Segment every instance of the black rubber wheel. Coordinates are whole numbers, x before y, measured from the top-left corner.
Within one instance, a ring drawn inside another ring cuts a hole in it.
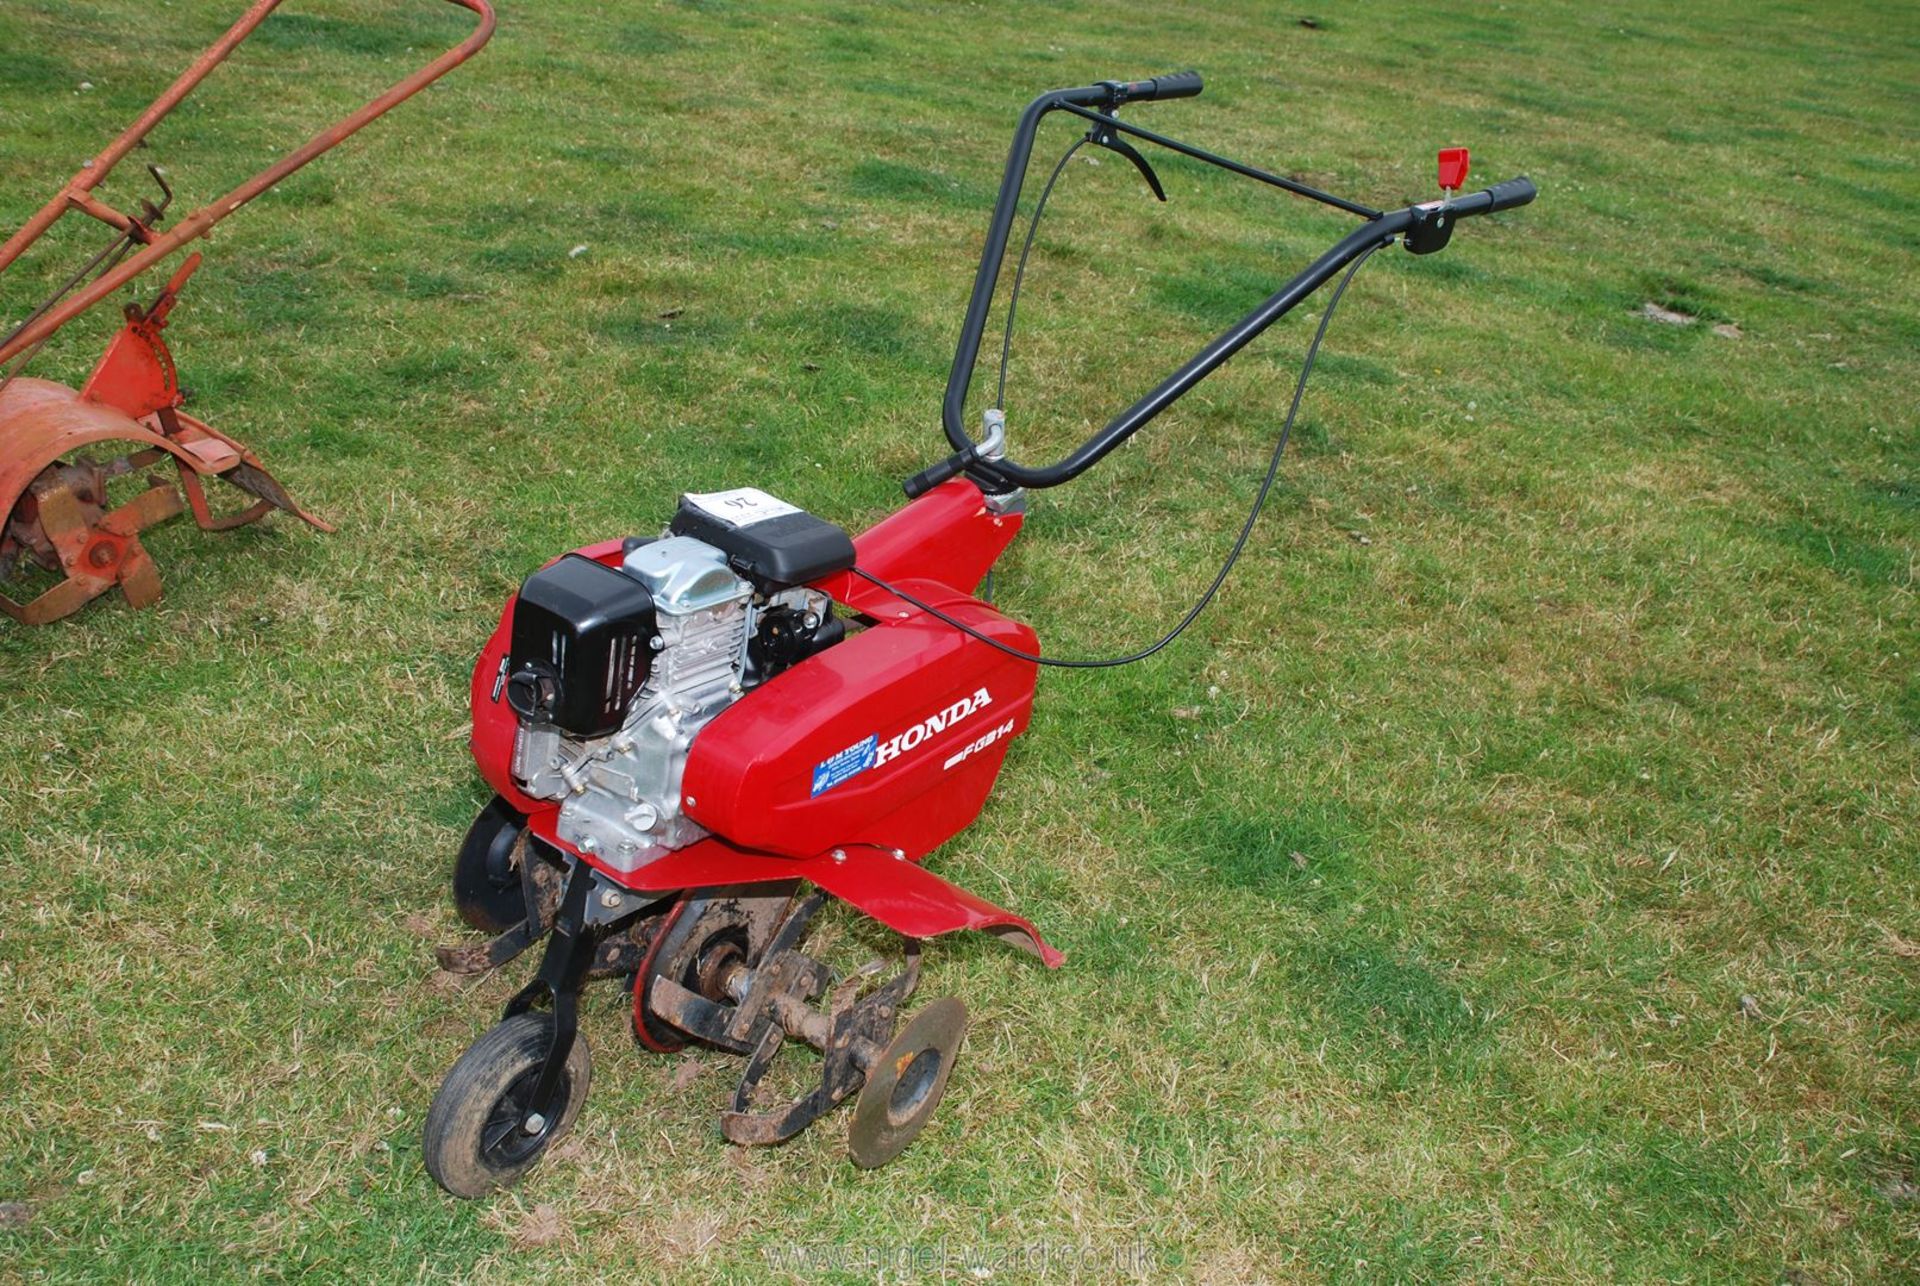
[[[452,882],[454,904],[461,918],[473,928],[491,934],[500,933],[523,920],[527,914],[519,870],[511,862],[511,854],[525,826],[525,819],[497,795],[474,820],[455,859]],[[528,858],[535,858],[533,846],[528,845]]]
[[[553,1034],[552,1014],[537,1010],[503,1020],[477,1040],[449,1071],[428,1112],[424,1128],[424,1160],[429,1173],[449,1194],[472,1199],[516,1183],[571,1126],[586,1099],[591,1073],[589,1051],[584,1037],[577,1034],[563,1071],[556,1104],[539,1130],[529,1133],[522,1127]]]

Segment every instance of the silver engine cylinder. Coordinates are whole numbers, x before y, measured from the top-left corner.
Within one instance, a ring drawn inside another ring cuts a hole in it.
[[[631,549],[622,569],[645,585],[653,597],[658,635],[649,678],[629,706],[624,723],[610,736],[578,741],[554,729],[521,726],[515,746],[512,772],[530,795],[560,801],[558,836],[619,871],[632,871],[707,834],[682,808],[681,783],[688,752],[697,731],[741,696],[753,613],[753,586],[732,572],[722,551],[691,537],[668,536]]]

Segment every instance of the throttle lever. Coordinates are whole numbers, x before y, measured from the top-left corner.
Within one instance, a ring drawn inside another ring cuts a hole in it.
[[[1146,181],[1158,201],[1165,203],[1168,199],[1161,181],[1145,157],[1115,132],[1110,125],[1097,121],[1090,126],[1086,141],[1121,155],[1132,163]]]

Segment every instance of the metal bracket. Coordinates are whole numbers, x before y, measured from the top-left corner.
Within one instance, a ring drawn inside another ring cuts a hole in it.
[[[511,999],[505,1007],[503,1019],[531,1011],[543,992],[550,1000],[554,1017],[553,1038],[531,1099],[528,1119],[549,1114],[578,1030],[578,996],[594,958],[593,939],[587,921],[587,903],[597,875],[585,862],[574,860],[538,976]]]
[[[1404,235],[1404,245],[1408,252],[1418,255],[1433,253],[1445,248],[1449,242],[1455,225],[1455,220],[1446,201],[1429,206],[1414,208],[1414,220],[1408,227]]]
[[[661,900],[661,895],[639,895],[618,885],[599,871],[592,871],[593,888],[585,909],[585,924],[592,929],[614,924]]]

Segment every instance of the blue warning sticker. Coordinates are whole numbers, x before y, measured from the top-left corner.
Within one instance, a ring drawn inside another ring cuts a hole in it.
[[[813,769],[811,794],[816,797],[874,766],[878,747],[877,734],[873,734],[821,762]]]

